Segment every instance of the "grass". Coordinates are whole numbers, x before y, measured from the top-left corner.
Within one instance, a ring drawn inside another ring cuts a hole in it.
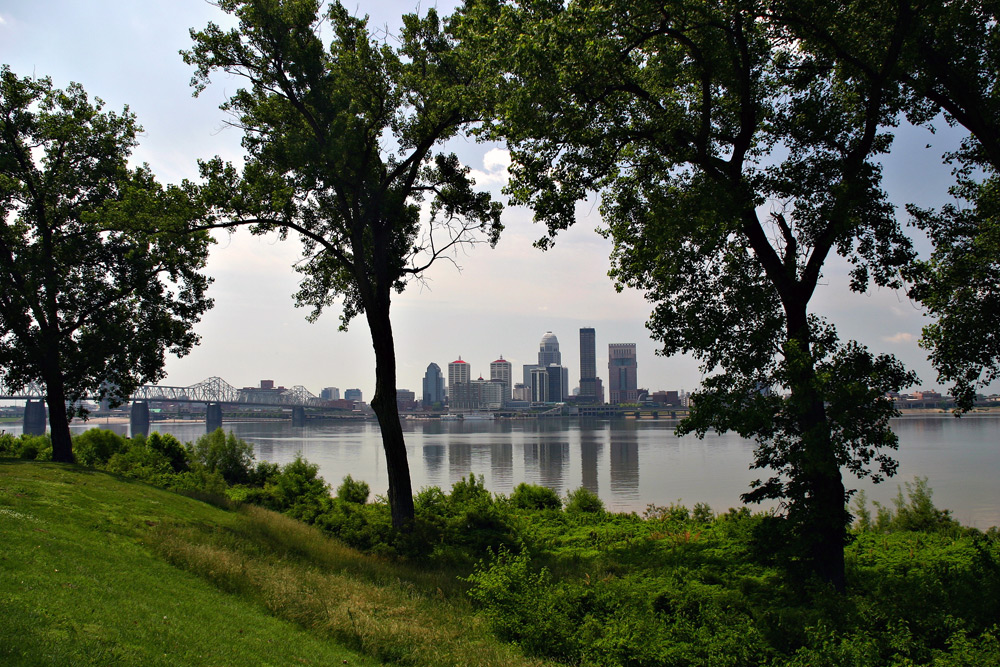
[[[308,526],[256,507],[229,512],[197,500],[80,467],[0,459],[0,611],[0,665],[135,664],[286,665],[315,664],[497,665],[542,664],[522,657],[516,648],[497,642],[474,614],[452,576],[424,573],[362,555],[328,539]]]

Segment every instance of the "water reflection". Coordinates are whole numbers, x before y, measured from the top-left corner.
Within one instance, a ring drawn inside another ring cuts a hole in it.
[[[647,503],[666,504],[680,500],[689,506],[703,501],[720,511],[740,505],[739,497],[751,480],[765,475],[767,471],[750,471],[753,444],[732,434],[677,438],[670,423],[647,421],[554,419],[531,421],[475,422],[410,421],[404,424],[413,489],[434,485],[445,488],[470,473],[483,476],[488,489],[505,494],[522,481],[549,486],[562,495],[581,485],[599,494],[612,511],[642,510]],[[898,477],[877,487],[844,474],[848,488],[863,488],[871,499],[889,503],[900,483],[927,475],[938,507],[950,509],[959,521],[982,528],[1000,524],[1000,487],[994,482],[1000,475],[1000,417],[968,417],[958,420],[948,417],[899,419],[892,424],[900,439]],[[386,494],[387,480],[378,426],[372,422],[322,423],[294,429],[288,422],[225,423],[225,428],[252,443],[258,458],[285,464],[299,452],[320,466],[320,474],[335,488],[346,474],[371,484],[373,494]],[[154,430],[172,433],[183,441],[192,441],[204,434],[204,423],[153,423]],[[127,424],[92,423],[74,426],[74,432],[96,426],[127,434]]]

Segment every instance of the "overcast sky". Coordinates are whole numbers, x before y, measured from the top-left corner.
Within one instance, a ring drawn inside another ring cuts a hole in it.
[[[395,300],[393,310],[398,366],[398,386],[420,392],[422,373],[434,361],[447,373],[447,364],[460,357],[471,364],[474,377],[489,374],[489,362],[501,356],[512,362],[518,379],[521,365],[535,362],[540,339],[548,330],[557,335],[573,387],[579,379],[579,328],[589,326],[596,328],[598,374],[607,380],[607,344],[632,342],[637,344],[639,386],[654,389],[694,390],[702,377],[692,359],[659,357],[644,325],[651,309],[638,292],[617,293],[607,275],[610,244],[593,231],[599,224],[596,199],[581,207],[579,223],[544,254],[530,244],[543,233],[526,210],[508,209],[503,216],[506,230],[495,251],[483,245],[457,258],[458,267],[445,261],[432,267],[424,285],[415,284]],[[218,74],[200,98],[191,97],[190,71],[177,52],[190,47],[189,28],[203,28],[210,20],[226,25],[226,15],[204,0],[125,0],[71,1],[5,0],[0,6],[0,59],[19,75],[50,76],[60,89],[74,80],[116,112],[128,104],[145,130],[134,156],[137,162],[147,162],[163,183],[197,178],[196,159],[218,155],[237,162],[242,154],[239,132],[225,126],[219,106],[240,82]],[[197,327],[202,342],[188,357],[168,360],[166,385],[187,386],[216,375],[237,386],[255,385],[264,378],[286,386],[303,385],[317,395],[322,387],[360,388],[368,401],[374,389],[374,359],[366,324],[362,317],[345,333],[338,331],[338,313],[332,308],[314,325],[305,321],[306,311],[292,307],[298,276],[291,267],[299,255],[298,243],[251,237],[246,232],[220,237],[208,265],[215,305]],[[814,301],[814,310],[836,323],[843,338],[854,338],[876,351],[894,353],[921,376],[920,388],[937,388],[936,376],[916,342],[926,318],[902,293],[875,289],[865,295],[848,293],[845,267],[831,263]],[[941,164],[940,153],[956,144],[961,135],[940,125],[938,134],[909,129],[886,162],[885,187],[899,207],[910,201],[928,207],[946,201],[951,170]],[[478,184],[498,194],[505,177],[506,154],[501,146],[465,142],[453,148],[477,173]],[[370,14],[372,25],[394,29],[402,13],[416,9],[415,1],[344,3],[357,14]],[[440,2],[439,11],[446,14],[454,3]]]

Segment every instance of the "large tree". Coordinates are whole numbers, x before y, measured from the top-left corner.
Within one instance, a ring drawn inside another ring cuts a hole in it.
[[[121,114],[103,111],[101,101],[90,102],[82,87],[74,83],[64,90],[54,89],[49,79],[20,78],[5,65],[0,73],[0,381],[12,390],[34,382],[44,385],[55,461],[73,461],[68,422],[81,411],[73,406],[83,397],[125,400],[139,384],[160,380],[166,352],[185,354],[198,339],[191,327],[211,304],[204,294],[209,280],[199,272],[206,260],[209,240],[207,234],[182,235],[188,221],[201,215],[190,187],[162,187],[146,167],[130,168],[127,163],[141,128],[127,108]]]
[[[839,342],[833,326],[812,313],[810,305],[829,259],[838,254],[849,262],[852,289],[863,290],[871,283],[899,286],[899,270],[911,257],[910,245],[881,189],[877,157],[889,148],[898,99],[883,82],[847,76],[832,61],[801,51],[787,31],[769,21],[766,4],[753,0],[511,2],[468,0],[460,35],[482,57],[484,70],[498,72],[490,133],[511,143],[512,199],[531,206],[550,231],[541,246],[573,222],[577,201],[599,191],[605,234],[613,240],[612,275],[618,284],[640,288],[655,306],[647,325],[666,355],[687,351],[699,357],[707,377],[680,432],[735,431],[758,442],[752,467],[771,471],[743,496],[747,501],[781,500],[796,560],[839,588],[845,586],[843,552],[849,518],[841,469],[878,478],[894,473],[896,463],[883,451],[897,446],[888,420],[896,411],[883,395],[914,380],[892,356],[874,355],[856,342]]]
[[[944,115],[945,122],[965,128],[970,133],[959,148],[944,157],[955,166],[956,183],[951,190],[957,201],[938,210],[910,209],[914,223],[927,233],[934,246],[931,254],[908,269],[909,294],[923,304],[934,320],[925,327],[923,340],[942,381],[951,383],[960,410],[972,408],[977,390],[1000,377],[1000,86],[1000,4],[993,0],[893,0],[874,2],[867,0],[779,0],[774,3],[775,17],[792,29],[804,47],[834,59],[854,76],[888,80],[905,100],[903,111],[911,122],[930,126]]]
[[[303,257],[297,268],[304,276],[296,301],[313,308],[312,320],[330,305],[340,304],[342,327],[362,313],[367,320],[375,355],[375,393],[371,403],[379,422],[387,464],[393,526],[405,529],[413,517],[413,500],[404,440],[396,402],[396,363],[390,311],[392,297],[441,257],[448,257],[459,245],[486,238],[494,245],[500,232],[500,206],[486,193],[476,193],[467,168],[441,146],[476,119],[477,76],[432,9],[423,17],[406,15],[399,38],[375,40],[364,18],[353,17],[338,1],[324,11],[315,0],[222,0],[218,6],[238,18],[239,26],[226,32],[214,24],[192,35],[196,45],[183,56],[198,68],[193,82],[200,91],[214,70],[238,76],[246,82],[223,107],[245,134],[246,164],[241,172],[217,159],[203,165],[217,213],[216,226],[250,225],[255,233],[295,231],[303,241]]]

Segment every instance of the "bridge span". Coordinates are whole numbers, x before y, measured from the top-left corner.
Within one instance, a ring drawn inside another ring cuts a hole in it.
[[[157,385],[142,385],[129,398],[122,400],[122,404],[131,403],[131,432],[135,434],[148,434],[150,418],[149,403],[197,403],[206,405],[206,424],[209,432],[222,426],[222,406],[270,407],[290,408],[294,425],[305,425],[305,407],[315,408],[326,407],[327,401],[315,396],[300,384],[289,389],[279,388],[236,388],[220,377],[214,376],[193,385],[185,387]],[[45,389],[43,385],[33,383],[14,389],[9,389],[0,381],[0,399],[13,399],[26,400],[24,416],[24,433],[43,434],[46,426]]]

